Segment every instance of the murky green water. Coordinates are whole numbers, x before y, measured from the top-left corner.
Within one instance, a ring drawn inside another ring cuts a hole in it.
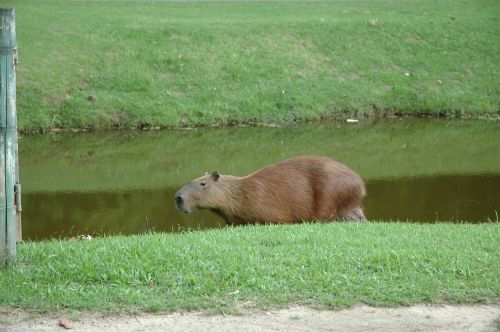
[[[297,127],[279,128],[243,128],[148,132],[72,133],[23,137],[20,141],[21,178],[23,186],[23,234],[25,239],[37,239],[72,236],[78,234],[133,234],[150,231],[175,231],[181,228],[223,227],[224,222],[209,212],[199,212],[187,215],[176,211],[173,202],[173,193],[186,182],[206,171],[217,170],[223,174],[243,175],[268,164],[296,155],[304,154],[325,155],[346,163],[363,177],[367,183],[368,195],[365,201],[365,212],[369,219],[431,222],[444,220],[451,221],[482,222],[497,219],[496,212],[500,213],[500,123],[483,121],[449,121],[406,119],[395,119],[381,122],[373,121],[354,124],[305,124]]]

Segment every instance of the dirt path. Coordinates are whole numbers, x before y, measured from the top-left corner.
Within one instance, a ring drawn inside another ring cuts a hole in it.
[[[317,310],[299,307],[267,312],[251,313],[240,316],[210,316],[200,313],[177,313],[165,315],[154,315],[103,317],[93,314],[81,314],[77,320],[71,322],[73,331],[236,331],[393,331],[497,331],[500,314],[500,304],[475,306],[456,305],[429,306],[423,305],[395,308],[376,308],[362,305],[349,309],[339,311]],[[0,331],[64,331],[64,328],[58,326],[59,317],[52,315],[34,317],[20,311],[0,311]]]

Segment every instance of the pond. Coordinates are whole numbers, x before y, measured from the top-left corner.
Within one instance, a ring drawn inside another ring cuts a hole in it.
[[[368,194],[364,202],[366,216],[371,220],[429,222],[485,222],[497,220],[500,210],[500,123],[492,121],[479,121],[396,118],[381,120],[363,120],[355,124],[330,122],[283,127],[250,127],[156,131],[121,131],[101,133],[63,133],[22,137],[19,141],[21,176],[23,187],[23,239],[37,240],[87,234],[97,235],[136,234],[146,232],[221,227],[225,225],[221,219],[208,211],[200,211],[190,214],[181,214],[174,208],[173,195],[178,188],[207,171],[216,170],[223,174],[245,175],[263,166],[297,155],[325,155],[344,163],[359,173],[366,182]]]

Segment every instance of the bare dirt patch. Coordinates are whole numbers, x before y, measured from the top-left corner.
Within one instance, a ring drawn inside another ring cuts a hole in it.
[[[348,309],[337,311],[321,310],[299,307],[262,312],[249,313],[239,316],[212,316],[197,312],[157,315],[149,314],[137,316],[103,316],[96,314],[80,313],[73,318],[71,331],[385,331],[497,331],[500,314],[500,304],[493,305],[443,305],[439,306],[419,305],[409,307],[389,308],[377,308],[361,305]],[[34,315],[18,310],[7,311],[1,309],[0,331],[42,331],[65,330],[57,324],[62,316],[54,314],[46,315]]]

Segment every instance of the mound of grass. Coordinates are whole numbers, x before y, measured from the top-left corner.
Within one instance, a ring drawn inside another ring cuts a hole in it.
[[[499,7],[496,1],[437,1],[312,2],[180,2],[106,1],[6,1],[3,6],[16,8],[19,52],[18,91],[19,127],[25,131],[58,127],[88,127],[92,128],[226,124],[245,122],[283,123],[340,116],[373,115],[386,112],[408,114],[438,114],[476,116],[499,113],[500,97],[499,71],[500,35],[497,22]]]
[[[99,238],[89,241],[51,241],[21,244],[18,248],[18,261],[0,273],[0,305],[45,311],[67,309],[97,310],[106,312],[123,311],[204,310],[235,311],[239,308],[261,308],[280,307],[292,302],[318,307],[338,308],[361,302],[373,305],[395,306],[424,302],[483,302],[500,297],[500,257],[497,252],[500,245],[500,224],[466,225],[436,224],[432,225],[387,223],[367,224],[338,224],[308,224],[284,226],[253,226],[177,234],[153,234],[140,236]]]

